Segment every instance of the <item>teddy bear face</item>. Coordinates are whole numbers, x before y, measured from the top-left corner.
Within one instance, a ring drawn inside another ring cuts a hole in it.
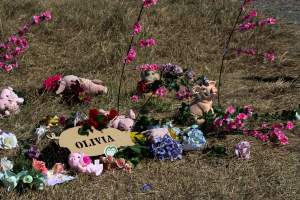
[[[160,80],[160,74],[156,71],[147,70],[142,72],[141,73],[141,77],[142,81],[147,81],[145,82],[151,83],[157,80]]]

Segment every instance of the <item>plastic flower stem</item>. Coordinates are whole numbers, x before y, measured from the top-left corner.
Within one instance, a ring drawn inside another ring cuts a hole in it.
[[[119,113],[120,107],[120,96],[122,84],[123,79],[126,65],[127,61],[127,57],[126,57],[124,62],[123,65],[120,79],[119,84],[118,90],[117,103],[117,107]],[[126,56],[128,55],[132,46],[135,36],[136,35],[132,34],[130,44],[129,44]],[[144,4],[142,4],[138,17],[136,21],[137,22],[139,22],[141,18],[144,8]]]
[[[240,8],[239,14],[238,14],[232,29],[230,33],[227,41],[226,42],[226,43],[223,54],[221,64],[219,73],[219,77],[218,82],[219,82],[218,87],[218,106],[221,107],[220,100],[221,92],[221,88],[222,82],[221,84],[222,79],[222,75],[224,70],[224,62],[226,55],[227,55],[229,46],[235,30],[241,16],[243,12],[243,8],[246,2],[246,0],[244,0]]]
[[[152,93],[141,107],[140,110],[142,110],[148,103],[151,99],[153,97],[154,93]],[[139,112],[136,118],[137,120],[139,118],[140,114],[140,112]]]

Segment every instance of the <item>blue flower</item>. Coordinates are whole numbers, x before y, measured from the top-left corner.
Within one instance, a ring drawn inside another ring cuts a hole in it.
[[[185,151],[192,150],[199,150],[205,147],[206,143],[206,140],[204,136],[202,131],[199,129],[197,125],[194,125],[189,128],[188,128],[184,131],[183,142],[183,148]]]
[[[164,160],[168,159],[173,161],[174,160],[181,159],[182,157],[182,145],[178,142],[172,139],[169,135],[165,135],[164,137],[156,141],[154,142],[156,143],[151,144],[150,149],[151,152],[155,158],[160,160]]]

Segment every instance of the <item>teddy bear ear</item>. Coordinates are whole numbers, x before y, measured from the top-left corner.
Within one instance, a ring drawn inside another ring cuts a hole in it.
[[[136,115],[132,109],[130,109],[129,113],[129,117],[132,119],[136,119]]]

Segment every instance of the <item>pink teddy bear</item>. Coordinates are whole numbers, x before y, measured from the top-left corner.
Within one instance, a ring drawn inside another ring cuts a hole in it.
[[[97,176],[98,176],[102,173],[103,169],[103,165],[102,163],[101,165],[99,160],[95,160],[95,163],[92,163],[92,161],[90,157],[82,153],[72,153],[69,155],[68,162],[71,168],[78,171],[78,172],[85,173],[93,174]]]
[[[12,90],[14,89],[10,87],[7,87],[2,90],[0,94],[0,117],[7,116],[11,114],[15,114],[19,112],[19,105],[23,104],[24,100],[23,98],[18,97],[16,93]]]
[[[129,113],[129,117],[127,117],[124,115],[120,115],[114,118],[110,123],[110,127],[113,128],[118,129],[122,131],[129,131],[133,128],[134,124],[134,121],[136,118],[135,114],[132,109],[131,111],[130,109]],[[107,111],[105,111],[101,109],[98,111],[102,114],[107,115],[110,113]]]

